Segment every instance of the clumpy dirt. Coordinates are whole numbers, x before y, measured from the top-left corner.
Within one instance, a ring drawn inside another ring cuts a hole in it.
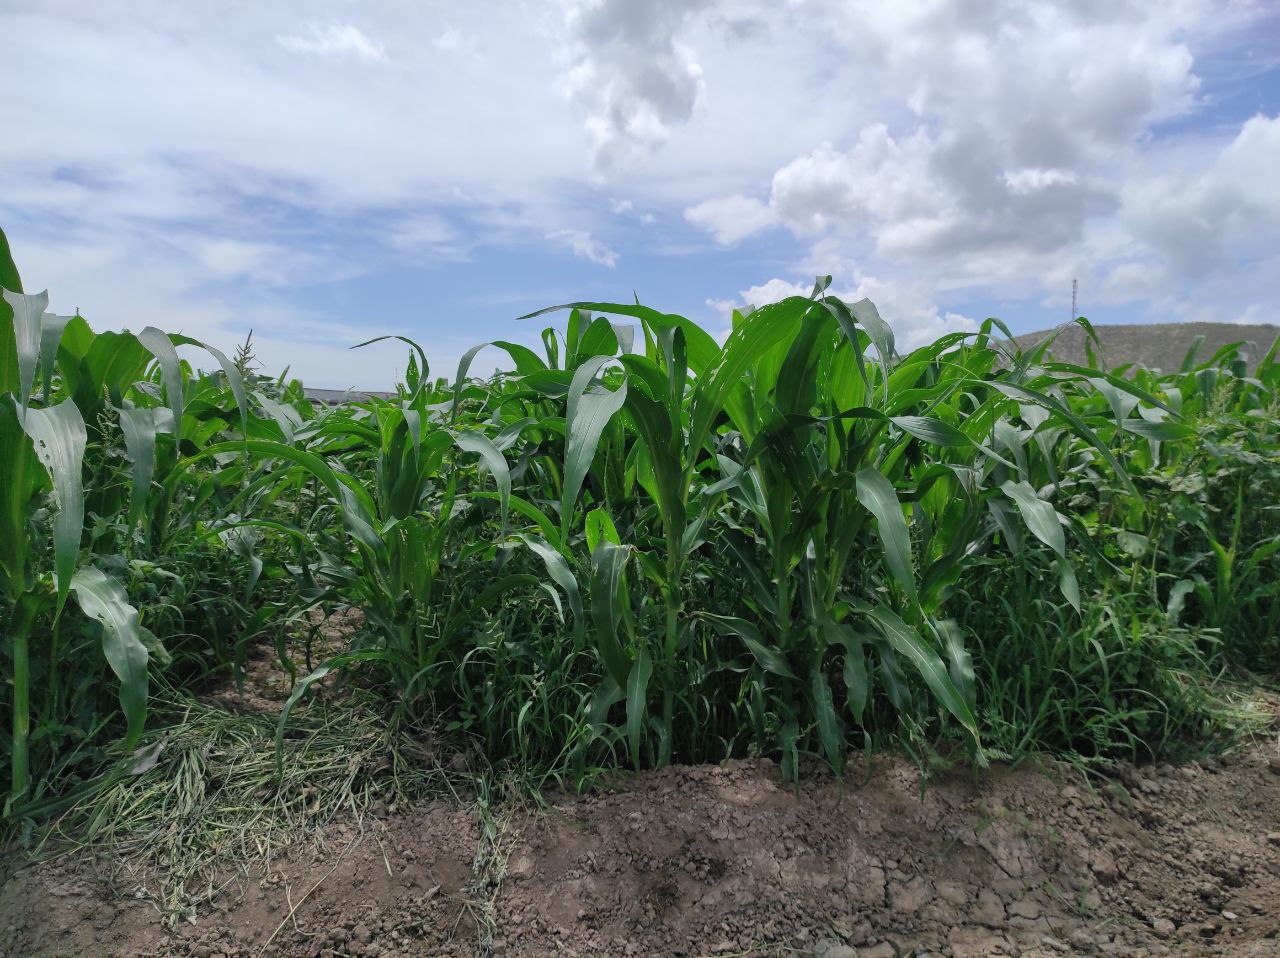
[[[1280,769],[1272,749],[1256,749],[1228,763],[1130,770],[1097,792],[1059,765],[1048,776],[1031,770],[956,773],[921,792],[913,767],[885,759],[850,769],[843,782],[813,776],[796,790],[781,783],[771,767],[747,764],[672,769],[636,778],[617,793],[565,802],[526,826],[524,840],[510,860],[499,908],[495,954],[666,955],[785,953],[789,949],[826,958],[1078,954],[1131,955],[1280,955]]]
[[[361,826],[331,825],[320,848],[311,845],[284,851],[247,876],[233,879],[213,908],[169,932],[162,925],[158,911],[145,901],[146,890],[117,886],[104,877],[105,864],[74,856],[21,871],[0,892],[0,954],[8,958],[83,958],[188,956],[199,957],[376,955],[385,958],[409,955],[470,956],[476,939],[475,903],[470,896],[473,858],[479,839],[478,825],[469,811],[438,805],[380,822],[368,820]]]
[[[590,796],[553,796],[544,810],[495,810],[492,817],[443,803],[356,824],[331,826],[319,851],[294,849],[222,893],[219,906],[168,932],[142,889],[109,886],[86,853],[25,868],[0,893],[0,954],[11,956],[262,956],[322,958],[460,955],[535,956],[616,956],[787,955],[839,958],[1103,955],[1280,956],[1280,747],[1272,740],[1193,765],[1122,767],[1114,779],[1092,785],[1067,765],[951,771],[922,785],[916,768],[892,756],[853,761],[842,780],[815,768],[794,788],[766,761],[676,768],[630,776]]]

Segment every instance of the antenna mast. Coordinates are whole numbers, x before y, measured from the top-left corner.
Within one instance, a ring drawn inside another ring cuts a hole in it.
[[[1073,278],[1072,287],[1072,300],[1070,321],[1074,322],[1077,317],[1077,279]]]

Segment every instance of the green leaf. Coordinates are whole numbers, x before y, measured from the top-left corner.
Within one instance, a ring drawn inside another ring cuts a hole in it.
[[[937,653],[919,634],[891,610],[881,607],[867,609],[867,615],[896,652],[910,662],[940,704],[958,720],[970,733],[976,745],[980,738],[975,717],[965,697],[954,684]]]
[[[477,431],[458,431],[452,433],[455,442],[460,449],[478,454],[494,479],[499,491],[501,523],[505,530],[509,509],[512,485],[509,467],[504,457],[488,437]]]
[[[788,678],[795,679],[795,674],[791,669],[784,654],[767,643],[756,626],[747,620],[737,617],[701,612],[697,612],[697,617],[709,622],[720,634],[736,636],[741,639],[761,667],[771,673]]]
[[[592,465],[602,432],[610,420],[622,406],[627,396],[627,382],[624,378],[617,389],[611,391],[601,386],[590,390],[591,382],[600,369],[612,357],[598,356],[585,361],[574,374],[567,399],[566,431],[567,435],[561,508],[561,534],[567,537],[578,495],[584,480]]]
[[[831,690],[825,675],[820,667],[816,667],[812,670],[810,686],[819,738],[828,761],[837,775],[843,770],[845,756],[843,725],[835,711]]]
[[[588,549],[593,554],[599,542],[606,541],[617,544],[621,543],[616,527],[607,512],[601,508],[596,508],[589,512],[586,519],[586,538]]]
[[[1057,513],[1051,504],[1039,498],[1033,488],[1025,480],[1017,482],[1006,480],[1001,487],[1007,496],[1015,502],[1028,528],[1042,542],[1049,547],[1060,557],[1065,557],[1065,535]]]
[[[10,246],[6,234],[0,228],[0,288],[21,294],[23,289],[18,269],[12,257]]]
[[[154,470],[157,432],[172,432],[172,412],[166,408],[128,407],[120,410],[119,419],[125,442],[126,453],[132,464],[132,485],[130,521],[135,524],[141,519],[148,496]]]
[[[160,368],[162,381],[169,406],[173,413],[175,441],[181,448],[184,410],[185,406],[184,387],[181,363],[173,343],[168,334],[154,327],[146,327],[136,338],[155,356]]]
[[[18,404],[0,397],[0,483],[0,593],[15,603],[27,587],[27,562],[32,543],[28,534],[27,520],[33,497],[47,481],[46,473],[35,456],[32,444],[20,425]]]
[[[647,690],[653,669],[651,657],[647,649],[642,647],[638,653],[627,680],[627,725],[628,739],[633,767],[640,768],[640,737],[646,712]]]
[[[153,650],[164,657],[163,650],[155,636],[140,624],[139,613],[129,602],[127,593],[119,583],[93,566],[86,566],[76,572],[69,585],[85,615],[99,622],[103,628],[102,641],[104,656],[120,683],[119,699],[129,727],[123,747],[130,748],[137,743],[144,727],[148,694],[148,663]]]
[[[631,549],[612,542],[601,541],[592,552],[592,565],[593,569],[591,595],[592,611],[597,639],[597,647],[602,663],[619,688],[627,688],[632,664],[621,643],[618,630],[623,613],[622,608],[621,575]]]
[[[12,311],[12,327],[15,340],[19,377],[17,398],[23,412],[28,407],[40,356],[42,319],[48,304],[48,291],[30,295],[12,292],[5,288],[2,295]]]
[[[937,418],[917,416],[894,416],[889,418],[891,422],[910,435],[925,442],[940,446],[957,447],[971,447],[975,445],[974,441],[959,429]]]
[[[799,297],[791,297],[779,303],[772,304],[754,312],[730,334],[713,369],[699,375],[691,399],[691,423],[687,445],[688,467],[693,465],[709,435],[713,423],[722,410],[727,409],[737,428],[747,433],[753,425],[744,408],[732,399],[733,392],[741,388],[744,376],[764,355],[796,334],[805,315],[811,309],[820,308],[810,301]],[[692,363],[693,352],[690,348],[689,356]]]
[[[875,517],[884,552],[885,561],[899,585],[914,604],[919,604],[914,574],[909,531],[894,486],[875,468],[865,468],[856,475],[856,489],[858,501]]]
[[[70,586],[77,559],[83,527],[84,500],[81,471],[87,439],[85,424],[79,410],[73,401],[68,399],[52,407],[28,409],[21,421],[22,428],[32,440],[36,454],[50,476],[57,513],[54,518],[54,544],[57,587],[57,608],[60,613]]]

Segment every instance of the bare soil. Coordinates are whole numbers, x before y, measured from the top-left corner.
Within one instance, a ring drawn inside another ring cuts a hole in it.
[[[120,883],[119,870],[85,852],[26,866],[0,892],[0,956],[223,956],[545,956],[793,955],[844,958],[1015,955],[1280,955],[1280,747],[1269,740],[1196,764],[1121,769],[1116,779],[1092,785],[1068,765],[951,771],[922,784],[916,768],[896,758],[856,759],[840,781],[815,767],[798,788],[785,784],[769,761],[668,769],[629,777],[590,796],[554,796],[546,809],[510,808],[481,816],[476,807],[442,803],[329,827],[318,841],[273,853],[245,880],[231,882],[196,920],[167,931],[144,889]]]

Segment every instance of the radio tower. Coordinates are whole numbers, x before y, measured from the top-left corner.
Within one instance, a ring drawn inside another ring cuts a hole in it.
[[[1070,321],[1074,322],[1077,317],[1077,280],[1073,277],[1072,288],[1072,297]]]

